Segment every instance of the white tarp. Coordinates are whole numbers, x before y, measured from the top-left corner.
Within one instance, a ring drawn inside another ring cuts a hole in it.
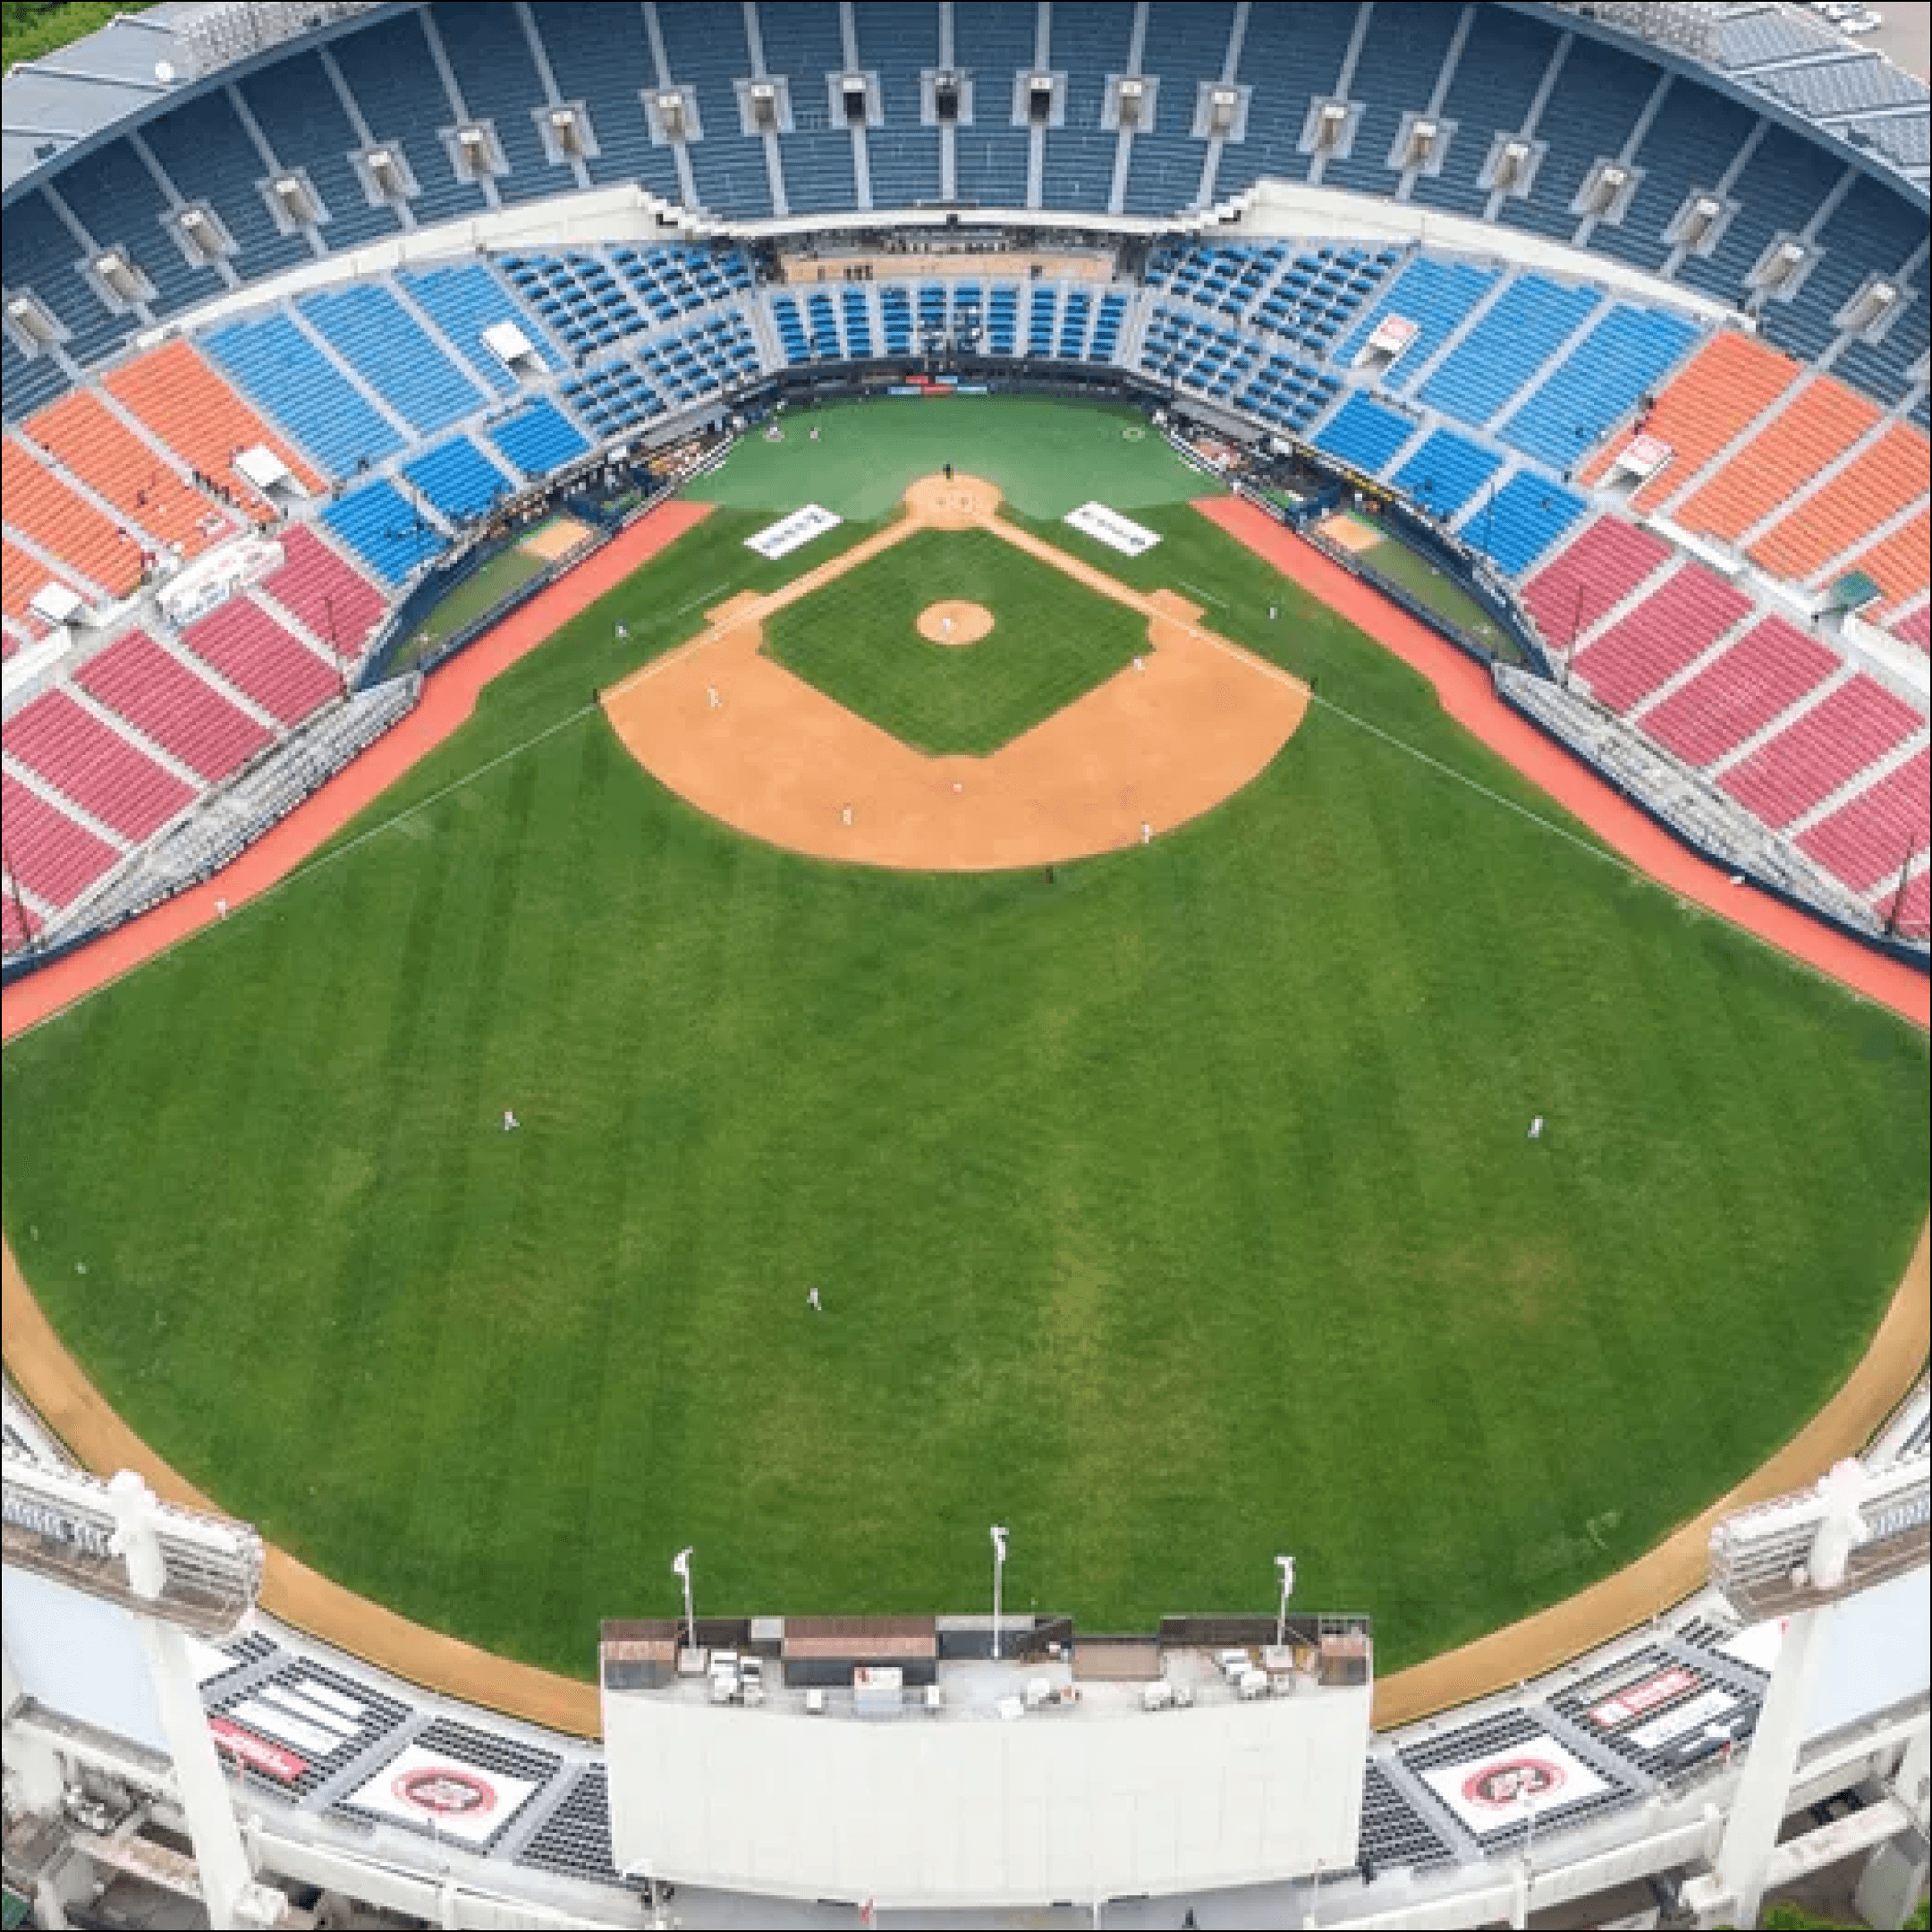
[[[1466,1827],[1479,1837],[1524,1825],[1527,1820],[1567,1808],[1610,1790],[1608,1784],[1553,1737],[1541,1733],[1523,1742],[1475,1759],[1424,1771],[1419,1774]]]
[[[745,540],[747,546],[770,560],[783,557],[838,525],[843,519],[820,506],[809,504]]]
[[[439,1836],[481,1846],[510,1821],[538,1787],[529,1780],[487,1770],[411,1744],[344,1801],[360,1810],[427,1828],[433,1826]]]
[[[514,371],[520,360],[527,359],[540,369],[547,366],[532,343],[518,326],[512,322],[505,321],[488,326],[482,332],[482,343],[508,368]]]
[[[87,609],[85,600],[64,583],[51,579],[35,592],[30,603],[30,611],[47,623],[58,627],[66,625]]]
[[[1063,521],[1084,534],[1129,556],[1138,556],[1161,541],[1157,534],[1097,502],[1089,502],[1066,515]]]
[[[1745,1627],[1720,1647],[1719,1654],[1742,1663],[1768,1675],[1773,1672],[1783,1644],[1785,1626],[1783,1619]]]
[[[1823,1613],[1831,1619],[1806,1712],[1804,1733],[1808,1741],[1925,1695],[1932,1674],[1932,1597],[1927,1569],[1921,1567],[1847,1597]]]
[[[275,452],[265,445],[257,445],[240,452],[233,460],[233,467],[246,480],[266,495],[276,487],[294,489],[299,487],[293,476]]]
[[[135,1615],[128,1610],[10,1563],[4,1569],[5,1653],[23,1691],[52,1713],[76,1720],[165,1755],[169,1748]]]

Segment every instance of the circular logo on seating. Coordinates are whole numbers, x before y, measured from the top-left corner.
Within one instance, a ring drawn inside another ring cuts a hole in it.
[[[1472,1772],[1461,1786],[1466,1803],[1500,1811],[1515,1807],[1526,1800],[1543,1800],[1559,1792],[1568,1779],[1562,1767],[1538,1757],[1521,1756],[1486,1764]]]
[[[419,1767],[396,1778],[392,1788],[397,1799],[441,1817],[481,1817],[496,1809],[497,1794],[486,1780],[473,1772],[446,1766]]]

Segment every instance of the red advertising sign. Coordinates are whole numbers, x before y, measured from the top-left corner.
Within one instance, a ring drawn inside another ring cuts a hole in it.
[[[1702,1681],[1695,1672],[1682,1666],[1674,1666],[1628,1687],[1589,1709],[1588,1715],[1599,1728],[1607,1730],[1620,1726],[1696,1687]]]
[[[309,1769],[308,1762],[292,1750],[268,1741],[217,1715],[209,1718],[209,1728],[217,1746],[241,1763],[283,1783],[292,1783]]]

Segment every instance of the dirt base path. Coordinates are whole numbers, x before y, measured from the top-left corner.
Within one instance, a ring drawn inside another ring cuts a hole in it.
[[[1305,685],[1199,625],[1200,608],[1168,592],[1144,594],[1000,519],[998,489],[979,479],[931,477],[908,489],[905,518],[767,597],[747,593],[708,614],[711,627],[690,645],[644,667],[604,695],[611,724],[635,757],[665,785],[710,816],[766,843],[826,859],[902,869],[973,872],[1050,864],[1137,845],[1205,813],[1259,775],[1302,720],[1309,698]],[[1148,648],[1134,665],[986,758],[928,758],[826,696],[762,653],[765,621],[922,530],[982,529],[1145,618]]]
[[[1499,702],[1483,669],[1429,629],[1245,500],[1231,496],[1199,500],[1195,509],[1432,681],[1446,712],[1530,779],[1631,863],[1683,900],[1694,902],[1925,1030],[1932,1023],[1932,980],[1755,889],[1733,887],[1724,870],[1695,855],[1592,772]]]
[[[7,987],[0,1000],[0,1040],[11,1038],[168,949],[218,918],[217,899],[234,910],[277,884],[467,721],[483,688],[710,513],[711,504],[674,499],[660,506],[558,580],[430,676],[419,705],[411,714],[213,878]]]

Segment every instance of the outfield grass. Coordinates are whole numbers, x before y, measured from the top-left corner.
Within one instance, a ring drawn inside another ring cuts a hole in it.
[[[987,1523],[1012,1524],[1007,1601],[1127,1627],[1171,1609],[1267,1607],[1278,1549],[1299,1555],[1298,1601],[1373,1612],[1389,1670],[1567,1595],[1633,1557],[1788,1438],[1858,1358],[1903,1266],[1927,1199],[1928,1056],[1919,1037],[1627,874],[1441,713],[1421,682],[1183,507],[1150,508],[1164,544],[1131,561],[1055,528],[1053,538],[1135,581],[1201,593],[1216,628],[1318,682],[1323,700],[1267,774],[1223,808],[1147,849],[1027,875],[928,877],[835,867],[745,841],[670,796],[625,756],[586,694],[696,631],[708,605],[777,582],[864,532],[856,523],[779,565],[742,548],[765,513],[724,512],[486,692],[474,721],[298,879],[6,1050],[4,1223],[61,1331],[135,1428],[224,1503],[340,1580],[486,1646],[588,1676],[598,1618],[674,1609],[671,1553],[692,1543],[714,1610],[920,1610],[983,1603]]]
[[[984,530],[921,531],[776,616],[767,627],[765,649],[777,661],[849,709],[928,754],[985,756],[1058,711],[1124,667],[1147,646],[1147,621]],[[928,642],[913,623],[927,605],[951,598],[984,605],[996,620],[990,635],[968,648]]]
[[[1139,411],[1120,404],[1068,404],[1029,397],[891,398],[788,412],[777,419],[784,440],[774,443],[755,433],[741,441],[723,468],[691,486],[694,496],[733,506],[784,509],[813,501],[843,516],[875,521],[892,513],[910,483],[947,463],[996,483],[1013,505],[1031,517],[1056,519],[1096,496],[1125,511],[1224,493],[1222,484],[1187,467]]]
[[[396,655],[391,674],[407,670],[435,653],[450,637],[487,614],[518,589],[547,570],[549,561],[517,543],[512,543],[470,574],[427,615]]]

